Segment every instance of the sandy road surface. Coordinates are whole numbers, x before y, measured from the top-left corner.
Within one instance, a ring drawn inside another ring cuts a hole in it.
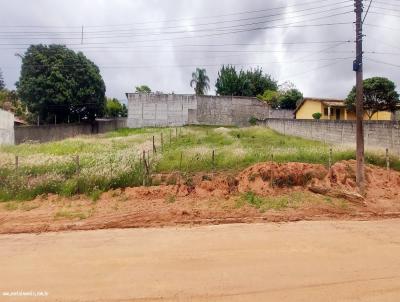
[[[0,301],[400,301],[400,219],[362,222],[305,222],[281,224],[228,225],[181,228],[109,230],[60,233],[8,235],[0,235],[0,293],[7,291],[47,291],[49,296],[45,298],[13,298],[0,296]]]

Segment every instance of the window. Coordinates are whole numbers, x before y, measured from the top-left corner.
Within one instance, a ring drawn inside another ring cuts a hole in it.
[[[327,116],[328,116],[328,109],[326,106],[324,109],[324,115]]]

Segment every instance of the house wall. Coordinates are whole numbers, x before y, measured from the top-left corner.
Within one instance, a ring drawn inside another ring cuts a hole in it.
[[[127,94],[128,100],[128,120],[127,124],[129,128],[174,126],[181,126],[190,124],[209,125],[232,125],[241,126],[248,125],[250,117],[254,117],[261,120],[273,117],[276,118],[293,118],[293,111],[287,110],[274,110],[267,104],[255,98],[243,97],[205,96],[166,94]]]
[[[0,109],[0,145],[7,144],[11,145],[14,144],[14,115],[11,113]]]
[[[392,114],[391,112],[387,112],[381,111],[383,112],[378,112],[373,115],[371,119],[373,121],[391,121],[392,119]],[[353,112],[349,112],[348,110],[347,115],[347,120],[356,120],[356,114]],[[367,114],[364,114],[364,120],[369,120],[369,118]]]
[[[308,100],[306,100],[300,108],[296,113],[296,119],[313,119],[312,115],[318,112],[322,114],[325,112],[323,112],[322,103],[318,101]]]
[[[338,144],[355,145],[356,137],[356,125],[354,121],[300,120],[269,119],[259,124],[264,125],[285,135],[290,135],[327,142]],[[379,148],[383,149],[388,148],[395,151],[398,155],[400,152],[400,122],[370,121],[364,122],[365,145],[368,147]]]
[[[310,100],[306,100],[296,114],[296,119],[308,119],[313,120],[312,114],[319,112],[322,114],[321,120],[329,120],[329,116],[324,114],[324,108],[328,108],[319,101]],[[381,111],[383,112],[378,112],[373,115],[371,119],[373,121],[392,121],[392,112]],[[343,120],[356,120],[356,116],[355,113],[348,111],[344,108],[341,108],[340,119]],[[332,107],[331,112],[330,120],[336,120],[336,108]],[[367,114],[364,115],[364,120],[370,120]]]

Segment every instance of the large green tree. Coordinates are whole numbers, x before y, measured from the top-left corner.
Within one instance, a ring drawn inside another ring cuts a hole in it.
[[[192,79],[190,83],[191,88],[192,87],[194,86],[195,94],[198,95],[205,95],[208,91],[210,89],[209,82],[210,82],[209,78],[206,73],[206,69],[196,68],[196,71],[192,73]]]
[[[76,121],[79,119],[85,119],[89,121],[94,121],[96,117],[103,116],[105,108],[105,84],[100,74],[99,68],[81,52],[77,53],[63,45],[31,45],[22,58],[22,65],[20,79],[16,84],[18,93],[23,103],[27,105],[30,112],[40,117],[41,120],[51,122],[56,116],[57,122]]]
[[[235,67],[233,66],[222,66],[221,70],[218,73],[218,77],[215,85],[216,89],[216,93],[219,95],[230,95],[235,96],[240,95],[239,93],[240,89],[239,78]]]
[[[264,74],[261,68],[251,69],[246,71],[242,70],[238,73],[234,66],[222,66],[222,67],[218,74],[218,78],[216,84],[216,91],[218,95],[222,95],[245,96],[254,97],[258,95],[262,94],[267,90],[276,91],[278,90],[278,86],[276,81],[272,79],[270,75]]]
[[[5,84],[2,71],[0,68],[0,91],[4,89],[5,89]]]
[[[394,82],[384,77],[372,77],[363,81],[364,85],[364,95],[363,99],[364,103],[364,110],[370,120],[374,114],[380,111],[387,111],[394,112],[399,104],[399,94],[395,91],[396,87]],[[347,108],[351,111],[355,112],[356,89],[357,88],[353,87],[345,101]]]

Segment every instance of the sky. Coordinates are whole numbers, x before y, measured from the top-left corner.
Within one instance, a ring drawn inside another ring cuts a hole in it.
[[[154,91],[181,93],[193,93],[190,83],[192,72],[198,67],[206,69],[210,79],[210,94],[215,94],[215,82],[221,65],[233,64],[239,69],[261,68],[279,83],[291,82],[307,97],[345,98],[356,81],[352,66],[355,55],[354,9],[352,0],[245,0],[56,0],[0,0],[0,64],[7,87],[13,90],[19,77],[22,56],[29,44],[64,44],[76,51],[81,51],[99,67],[107,88],[107,96],[125,100],[125,93],[134,91],[136,86],[146,84]],[[400,0],[373,0],[364,23],[364,77],[379,76],[389,77],[400,88]],[[369,1],[364,1],[364,11],[368,9]]]

